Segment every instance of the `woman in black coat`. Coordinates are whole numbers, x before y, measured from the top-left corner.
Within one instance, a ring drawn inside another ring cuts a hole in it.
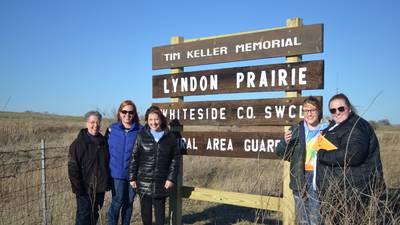
[[[329,104],[329,109],[332,116],[333,120],[329,127],[323,133],[325,138],[335,145],[337,149],[330,151],[322,149],[318,151],[318,162],[317,185],[321,193],[320,198],[326,203],[325,213],[331,214],[324,216],[332,218],[335,224],[342,224],[347,222],[343,220],[352,220],[349,224],[362,224],[363,210],[368,209],[368,204],[374,197],[378,198],[385,188],[383,177],[379,143],[374,131],[368,122],[356,114],[346,95],[342,94],[337,94],[330,99]]]
[[[165,218],[165,202],[171,189],[176,181],[181,158],[181,154],[178,147],[178,142],[176,138],[167,128],[167,124],[166,119],[158,107],[150,107],[147,111],[145,116],[146,124],[144,128],[138,135],[132,154],[128,171],[128,179],[132,187],[136,190],[140,197],[142,221],[144,225],[152,225],[152,206],[154,206],[156,223],[158,225],[164,224]]]
[[[68,173],[73,193],[75,193],[77,205],[76,216],[76,225],[96,225],[99,216],[98,212],[103,205],[105,192],[110,189],[109,181],[109,158],[107,141],[99,131],[102,117],[100,113],[96,111],[90,111],[85,114],[86,128],[81,130],[76,138],[71,145],[69,150]]]

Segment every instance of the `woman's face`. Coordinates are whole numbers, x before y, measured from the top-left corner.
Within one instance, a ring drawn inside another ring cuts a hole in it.
[[[158,115],[159,114],[154,113],[150,113],[148,117],[148,124],[151,129],[156,131],[160,131],[161,129],[161,121]]]
[[[134,109],[132,105],[127,105],[123,107],[119,113],[119,117],[120,117],[122,123],[125,124],[132,124],[132,123],[134,116]]]
[[[313,105],[309,103],[305,103],[303,106],[304,121],[308,124],[312,126],[317,126],[319,123],[319,112],[317,108]]]
[[[100,130],[101,125],[101,121],[97,116],[93,115],[92,115],[90,116],[89,116],[86,122],[86,126],[88,130],[88,132],[92,135],[97,135]]]
[[[339,124],[346,120],[349,116],[351,112],[351,109],[348,107],[343,99],[335,99],[331,101],[329,105],[329,110],[333,119],[336,123],[337,124]]]

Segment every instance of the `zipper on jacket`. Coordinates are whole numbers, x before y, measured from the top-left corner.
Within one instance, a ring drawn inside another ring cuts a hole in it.
[[[153,176],[153,192],[155,196],[156,194],[156,172],[158,165],[158,151],[159,147],[158,146],[158,141],[157,143],[152,135],[153,143],[155,143],[155,166]],[[159,142],[161,139],[160,137],[160,139]]]

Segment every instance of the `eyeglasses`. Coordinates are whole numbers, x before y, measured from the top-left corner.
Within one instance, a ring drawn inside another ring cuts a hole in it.
[[[303,112],[305,114],[310,113],[314,113],[318,111],[317,109],[309,109],[311,110],[304,109]]]
[[[346,108],[343,106],[336,108],[330,108],[329,110],[331,114],[335,114],[337,111],[342,112],[344,112]]]
[[[133,115],[134,113],[134,111],[121,110],[122,115],[123,114],[127,114],[128,112],[129,115]]]

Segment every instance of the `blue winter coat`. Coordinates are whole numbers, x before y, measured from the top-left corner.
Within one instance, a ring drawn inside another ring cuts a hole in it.
[[[111,175],[112,178],[119,179],[126,179],[129,163],[130,158],[136,138],[138,133],[142,128],[142,126],[134,123],[130,129],[126,131],[124,127],[121,122],[116,122],[111,125],[107,130],[106,135],[105,135],[108,140],[110,160],[109,166]]]

